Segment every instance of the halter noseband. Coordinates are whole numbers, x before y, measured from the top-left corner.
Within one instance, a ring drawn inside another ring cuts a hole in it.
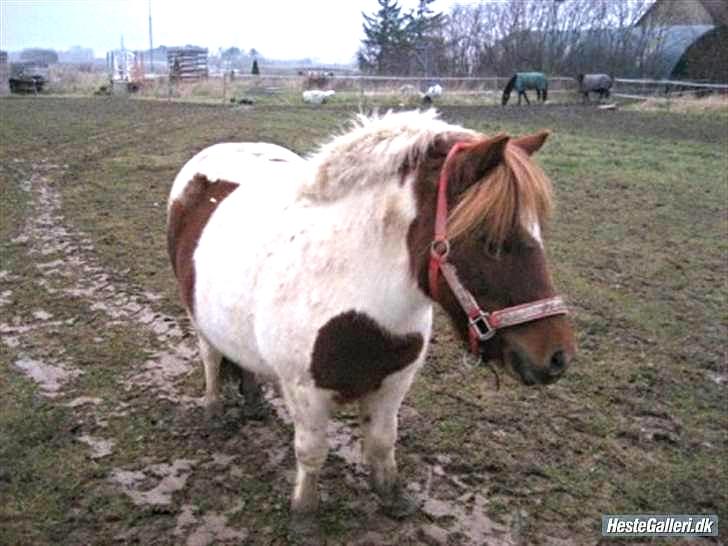
[[[568,308],[560,295],[498,310],[489,313],[481,309],[475,298],[463,285],[458,277],[456,267],[447,260],[450,249],[450,245],[447,235],[448,206],[447,201],[448,167],[456,154],[468,145],[463,142],[458,142],[452,147],[447,155],[439,176],[435,223],[435,235],[431,245],[429,267],[429,291],[434,300],[438,298],[438,278],[440,272],[468,318],[468,326],[471,352],[478,354],[479,343],[486,341],[493,337],[499,329],[542,319],[547,317],[569,313]]]

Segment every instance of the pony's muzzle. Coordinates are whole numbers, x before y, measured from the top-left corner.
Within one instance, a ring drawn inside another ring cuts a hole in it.
[[[546,360],[546,364],[542,366],[534,364],[523,352],[517,349],[507,351],[506,360],[515,376],[524,384],[529,386],[534,385],[542,385],[554,383],[561,378],[571,362],[572,356],[569,352],[559,349],[553,352]]]
[[[548,372],[550,376],[556,378],[560,377],[563,373],[568,367],[571,359],[568,356],[563,350],[558,350],[554,352],[549,361]]]

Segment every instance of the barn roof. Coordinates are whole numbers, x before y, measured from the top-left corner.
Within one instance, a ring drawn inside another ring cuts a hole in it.
[[[715,26],[728,26],[728,2],[725,0],[692,0],[701,5],[712,19]],[[656,12],[661,9],[664,4],[671,4],[677,0],[656,0],[645,12],[640,18],[635,26],[639,26],[646,22]],[[691,24],[697,22],[694,20],[675,21],[684,23]]]
[[[715,27],[711,25],[674,25],[666,28],[663,39],[662,52],[659,72],[661,77],[669,78],[683,55],[689,47],[710,31]]]

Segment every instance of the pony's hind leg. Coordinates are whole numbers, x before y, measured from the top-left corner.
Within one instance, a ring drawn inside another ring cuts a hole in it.
[[[198,333],[198,343],[201,358],[203,362],[205,377],[205,397],[204,401],[206,418],[213,418],[221,416],[224,408],[221,396],[220,367],[223,355],[208,342],[202,335]]]
[[[373,489],[381,499],[384,512],[391,517],[400,519],[410,515],[416,511],[417,505],[413,498],[406,494],[399,479],[395,454],[395,446],[398,424],[397,416],[399,408],[412,380],[416,366],[411,366],[409,370],[400,372],[404,375],[395,382],[392,377],[378,390],[368,395],[360,401],[360,423],[362,431],[362,449],[364,462],[371,467],[371,481]]]
[[[265,420],[270,414],[270,409],[264,397],[261,386],[254,373],[241,369],[241,374],[239,386],[239,393],[244,397],[243,410],[243,416],[249,419],[258,420]]]

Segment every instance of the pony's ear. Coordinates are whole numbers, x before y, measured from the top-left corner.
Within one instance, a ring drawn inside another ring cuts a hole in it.
[[[465,149],[460,158],[458,167],[461,174],[461,178],[465,185],[469,185],[483,178],[488,171],[502,162],[504,155],[506,146],[509,141],[510,137],[504,134],[500,134],[488,139],[484,139]]]
[[[520,148],[530,156],[537,152],[543,145],[548,137],[551,133],[547,130],[543,130],[531,135],[528,135],[512,140],[512,143]]]

